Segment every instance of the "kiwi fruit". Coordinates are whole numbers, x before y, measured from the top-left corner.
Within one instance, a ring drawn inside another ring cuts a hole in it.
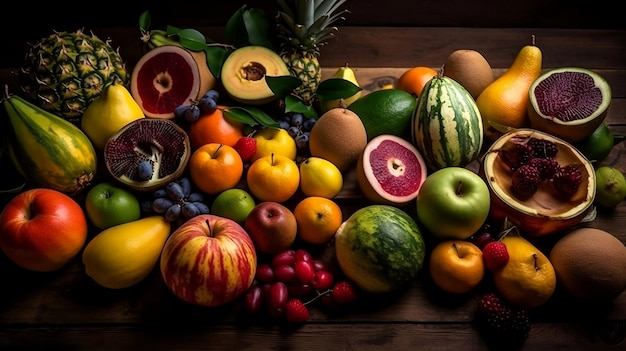
[[[449,55],[445,62],[443,70],[443,75],[448,77],[456,81],[466,89],[475,100],[485,88],[495,80],[494,74],[490,65],[483,55],[476,50],[466,49],[459,49]]]
[[[330,110],[321,115],[310,131],[309,142],[309,147],[311,156],[321,157],[333,163],[340,171],[345,172],[355,165],[360,155],[363,151],[367,143],[367,133],[363,123],[357,114],[352,111],[345,108],[338,107]]]
[[[626,288],[626,246],[618,239],[606,231],[594,228],[578,228],[566,234],[557,241],[550,252],[549,258],[554,267],[558,283],[565,292],[579,299],[599,301],[609,301],[620,295]]]

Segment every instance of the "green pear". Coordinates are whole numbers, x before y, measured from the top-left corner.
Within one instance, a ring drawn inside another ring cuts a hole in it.
[[[326,101],[320,101],[320,108],[323,113],[333,108],[340,107],[347,107],[361,96],[362,91],[360,91],[349,97],[343,99],[339,99]],[[334,74],[329,77],[331,78],[339,78],[344,79],[360,87],[353,69],[346,64],[345,66],[338,68]]]
[[[614,167],[608,166],[602,166],[596,169],[596,192],[595,203],[606,208],[613,208],[620,204],[624,199],[626,195],[626,180],[622,171]]]

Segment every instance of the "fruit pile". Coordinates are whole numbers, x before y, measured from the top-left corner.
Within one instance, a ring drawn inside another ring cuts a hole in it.
[[[375,295],[400,290],[414,282],[426,265],[436,287],[454,295],[472,292],[488,279],[494,288],[478,298],[476,320],[488,335],[524,341],[530,328],[529,310],[547,304],[558,284],[575,297],[613,299],[626,289],[626,247],[609,233],[574,228],[597,206],[616,207],[626,196],[626,182],[621,171],[605,167],[597,168],[577,147],[601,129],[611,95],[608,85],[597,73],[576,67],[541,72],[541,50],[533,44],[522,47],[508,71],[496,78],[486,59],[475,50],[453,51],[440,71],[420,66],[408,69],[396,86],[363,94],[353,70],[346,65],[324,81],[320,78],[319,48],[338,29],[332,24],[348,11],[339,9],[343,1],[328,1],[327,13],[305,13],[288,8],[296,2],[279,2],[279,36],[262,32],[253,34],[278,40],[275,51],[240,37],[235,45],[213,43],[196,30],[168,27],[168,31],[147,28],[148,13],[140,21],[146,53],[127,73],[109,44],[81,33],[56,33],[33,46],[20,76],[25,96],[8,94],[3,100],[10,161],[26,180],[26,189],[7,204],[0,215],[0,250],[23,269],[48,272],[67,265],[81,252],[85,273],[104,288],[121,289],[139,283],[157,266],[165,283],[174,295],[190,304],[215,307],[239,301],[248,313],[296,323],[308,322],[314,301],[333,309],[353,302],[361,294]],[[43,79],[33,57],[58,57],[56,40],[68,51],[93,50],[93,56],[110,64],[93,64],[90,71],[64,72],[80,82],[85,72],[102,82],[103,90],[76,89],[81,98],[66,98],[57,77]],[[352,173],[364,204],[352,213],[342,212],[341,193]],[[562,84],[569,82],[579,87],[575,102],[556,112],[549,109]],[[563,233],[551,255],[533,244],[534,238]],[[597,279],[601,260],[585,262],[585,256],[615,261],[611,279]],[[246,7],[234,14],[232,24],[273,19],[251,15]],[[313,27],[302,29],[303,18],[291,14],[316,17]],[[606,237],[595,245],[581,245],[592,235]],[[558,138],[547,120],[560,125]],[[249,27],[275,29],[277,23]],[[332,254],[314,258],[318,249]],[[22,215],[27,207],[33,212],[29,219]],[[467,166],[478,161],[478,173]]]

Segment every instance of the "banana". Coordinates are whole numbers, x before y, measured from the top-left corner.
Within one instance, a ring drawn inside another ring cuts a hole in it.
[[[179,42],[175,40],[170,38],[165,31],[153,29],[154,30],[147,31],[142,39],[146,44],[149,50],[154,48],[166,45],[176,45],[180,46]]]

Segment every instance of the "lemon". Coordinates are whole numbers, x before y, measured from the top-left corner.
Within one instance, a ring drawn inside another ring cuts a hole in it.
[[[251,194],[242,189],[236,188],[231,188],[220,193],[213,201],[211,210],[212,214],[231,219],[239,224],[243,224],[251,210],[255,207],[255,201]]]
[[[114,226],[104,230],[98,234],[88,243],[83,252],[82,259],[87,275],[103,287],[114,289],[126,288],[136,284],[145,278],[155,268],[170,231],[170,223],[165,220],[163,216],[150,216],[130,222]]]
[[[343,186],[343,177],[341,171],[331,162],[322,158],[313,156],[304,160],[300,165],[300,190],[307,196],[316,196],[330,199],[335,197],[341,190]]]

